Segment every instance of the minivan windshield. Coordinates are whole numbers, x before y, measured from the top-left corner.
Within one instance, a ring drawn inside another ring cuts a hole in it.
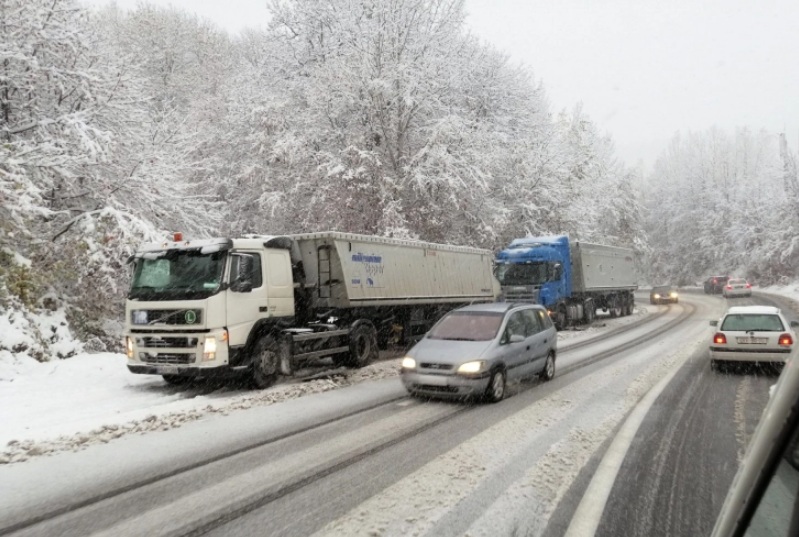
[[[770,314],[730,314],[725,317],[721,327],[721,331],[781,331],[785,329],[779,315]]]
[[[503,314],[499,312],[471,312],[463,311],[450,313],[435,325],[428,335],[429,339],[473,341],[488,341],[495,338],[503,319]]]

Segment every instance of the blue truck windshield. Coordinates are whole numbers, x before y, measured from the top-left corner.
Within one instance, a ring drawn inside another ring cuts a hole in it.
[[[548,281],[551,273],[550,268],[550,263],[546,262],[530,262],[532,263],[516,264],[509,263],[497,265],[496,270],[496,277],[502,286],[523,286],[540,285]]]
[[[202,299],[217,293],[221,285],[226,256],[226,252],[217,252],[210,254],[201,254],[199,250],[169,250],[153,255],[152,259],[143,256],[136,261],[129,299],[156,300]]]

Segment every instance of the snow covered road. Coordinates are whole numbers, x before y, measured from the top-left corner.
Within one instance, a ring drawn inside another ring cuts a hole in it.
[[[395,379],[364,383],[271,406],[258,406],[222,418],[207,414],[175,430],[128,436],[78,453],[62,453],[0,468],[0,481],[14,499],[0,518],[21,523],[35,513],[66,511],[61,516],[27,527],[20,535],[45,535],[56,528],[65,535],[84,535],[100,530],[122,535],[145,523],[156,535],[170,529],[180,534],[190,530],[228,534],[269,534],[486,535],[523,530],[524,534],[539,535],[576,476],[637,401],[662,376],[691,356],[692,344],[705,334],[693,322],[682,322],[653,342],[640,337],[638,346],[595,360],[602,352],[588,346],[562,351],[563,362],[584,360],[587,365],[576,367],[545,384],[534,381],[512,387],[513,396],[497,405],[465,405],[408,399]],[[651,324],[662,325],[684,316],[686,306],[657,309],[666,313]],[[604,340],[609,346],[629,343],[629,332]],[[225,486],[235,489],[238,482],[243,490],[231,506]],[[180,511],[179,528],[165,521]],[[152,519],[165,523],[150,527]]]

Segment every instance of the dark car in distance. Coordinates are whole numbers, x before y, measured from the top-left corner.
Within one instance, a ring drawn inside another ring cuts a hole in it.
[[[654,286],[650,293],[650,304],[678,303],[679,297],[676,288],[670,285],[661,285],[659,286]]]
[[[711,276],[703,282],[704,294],[721,294],[724,287],[727,283],[730,278],[729,276]]]

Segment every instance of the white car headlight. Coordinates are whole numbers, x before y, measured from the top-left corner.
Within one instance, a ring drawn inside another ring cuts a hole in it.
[[[415,369],[416,367],[416,360],[411,357],[407,356],[402,359],[401,364],[401,368],[404,369]]]
[[[658,293],[654,294],[654,298],[657,299],[661,298],[660,294],[656,294]]]
[[[471,361],[463,364],[458,367],[457,372],[463,374],[475,374],[484,371],[485,367],[485,361]]]

